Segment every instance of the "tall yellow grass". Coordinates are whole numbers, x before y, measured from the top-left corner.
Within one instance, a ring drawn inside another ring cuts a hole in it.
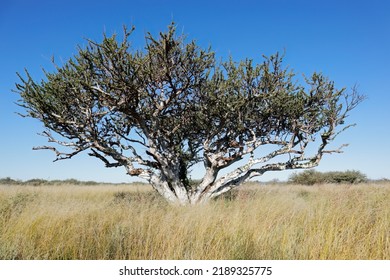
[[[390,259],[390,184],[365,184],[359,185],[282,186],[272,185],[260,187],[249,186],[243,187],[234,200],[221,199],[202,206],[176,207],[168,205],[154,195],[148,186],[29,186],[0,186],[0,259],[187,259]]]

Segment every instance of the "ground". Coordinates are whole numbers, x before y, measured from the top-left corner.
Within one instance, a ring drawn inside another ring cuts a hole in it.
[[[242,187],[240,191],[204,205],[182,207],[168,205],[146,185],[107,185],[85,186],[76,185],[34,186],[0,185],[0,259],[190,259],[385,259],[390,260],[390,183],[370,183],[355,185],[324,185],[306,186],[282,184],[259,185],[254,183]]]

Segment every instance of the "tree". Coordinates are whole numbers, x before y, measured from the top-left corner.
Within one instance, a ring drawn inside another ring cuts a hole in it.
[[[334,83],[321,74],[315,73],[301,85],[294,81],[294,73],[282,65],[283,56],[277,54],[263,58],[263,62],[257,64],[250,58],[236,63],[232,58],[218,62],[211,48],[203,49],[194,41],[188,42],[184,36],[177,35],[173,23],[165,33],[160,33],[157,38],[147,33],[145,50],[135,51],[131,49],[129,40],[134,28],[129,31],[125,28],[122,41],[105,35],[101,44],[90,40],[85,48],[78,47],[78,53],[61,67],[55,64],[56,70],[52,73],[45,72],[45,79],[35,82],[27,70],[25,76],[18,74],[20,82],[16,84],[16,92],[22,97],[18,104],[26,109],[25,115],[40,120],[46,128],[43,134],[52,145],[37,147],[33,149],[48,149],[55,152],[57,160],[69,159],[83,151],[103,161],[106,167],[124,167],[129,175],[146,179],[158,193],[170,202],[184,205],[206,202],[238,186],[245,181],[270,171],[316,167],[325,153],[339,153],[344,145],[337,149],[325,149],[340,133],[353,125],[344,125],[347,114],[361,102],[363,98],[354,87],[351,92],[336,89]],[[204,162],[204,178],[195,185],[190,180],[190,171],[193,165]],[[230,166],[236,168],[221,176],[220,171]],[[315,152],[309,147],[316,144]],[[262,149],[265,154],[259,156]]]

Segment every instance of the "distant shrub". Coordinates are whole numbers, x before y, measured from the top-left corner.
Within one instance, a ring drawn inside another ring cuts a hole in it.
[[[295,173],[290,176],[289,181],[290,183],[306,185],[310,185],[326,183],[344,183],[355,184],[360,183],[367,182],[367,178],[365,174],[364,174],[359,171],[352,170],[342,171],[344,172],[338,171],[326,172],[322,173],[314,170],[306,170],[300,173]]]
[[[62,184],[73,185],[95,185],[99,183],[92,181],[80,181],[76,179],[67,179],[62,181],[61,180]]]
[[[57,180],[34,179],[32,179],[24,181],[19,180],[15,180],[9,177],[5,177],[7,178],[0,178],[0,184],[3,185],[28,185],[32,186],[51,185],[55,185],[53,186],[60,185],[94,185],[103,184],[98,182],[92,181],[80,181],[75,179]]]
[[[5,185],[16,185],[21,184],[21,182],[17,180],[12,179],[9,177],[5,177],[7,178],[0,178],[0,184]]]
[[[44,185],[48,184],[48,181],[43,179],[32,179],[28,180],[22,183],[25,185],[29,185],[36,186]]]
[[[295,184],[310,185],[319,184],[324,182],[323,174],[314,170],[306,170],[304,171],[299,173],[295,173],[290,176],[288,181]]]
[[[354,184],[358,183],[367,182],[367,179],[366,175],[358,171],[352,170],[346,170],[348,171],[340,172],[328,172],[323,174],[325,182],[328,183],[347,183]]]
[[[382,179],[371,180],[372,183],[379,184],[386,184],[390,183],[390,179],[386,178],[380,178]]]

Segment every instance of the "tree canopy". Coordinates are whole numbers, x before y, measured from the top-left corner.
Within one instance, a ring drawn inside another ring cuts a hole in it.
[[[118,40],[116,35],[109,37],[105,35],[101,43],[89,40],[85,48],[79,47],[77,54],[51,73],[45,71],[45,78],[36,82],[26,69],[26,75],[19,75],[20,82],[16,84],[16,92],[22,97],[18,104],[26,109],[25,115],[40,120],[46,128],[43,134],[51,144],[34,149],[49,149],[55,152],[57,160],[68,159],[84,151],[104,162],[107,167],[124,167],[129,175],[146,179],[162,195],[171,203],[190,204],[204,202],[238,186],[243,182],[268,171],[317,167],[324,153],[342,152],[340,148],[327,149],[328,145],[342,132],[351,126],[345,123],[348,113],[364,99],[356,90],[336,89],[334,83],[320,73],[315,73],[308,77],[303,85],[297,83],[294,72],[283,66],[283,56],[277,54],[264,58],[260,64],[249,58],[238,62],[230,58],[224,61],[217,60],[211,48],[202,48],[194,41],[189,41],[182,35],[177,34],[173,23],[157,37],[147,34],[145,49],[133,50],[129,40],[134,29],[124,29],[123,40]],[[204,178],[196,185],[191,184],[189,171],[196,163],[204,163]],[[223,176],[219,175],[220,171],[230,166],[239,166]],[[307,149],[311,145],[315,145],[317,149]]]

